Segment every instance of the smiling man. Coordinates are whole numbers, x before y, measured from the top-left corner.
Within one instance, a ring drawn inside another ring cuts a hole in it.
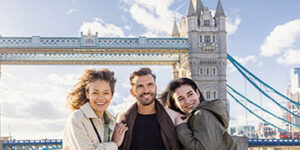
[[[149,68],[140,68],[140,69],[131,73],[129,80],[130,80],[131,86],[130,93],[136,98],[137,102],[131,106],[127,112],[121,117],[122,122],[126,124],[129,129],[126,134],[124,140],[121,150],[180,150],[181,146],[178,141],[175,128],[171,119],[163,106],[156,100],[156,96],[157,88],[155,81],[156,77]]]

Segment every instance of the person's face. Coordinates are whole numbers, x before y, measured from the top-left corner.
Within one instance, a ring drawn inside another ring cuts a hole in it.
[[[112,94],[110,86],[108,82],[103,80],[97,80],[95,81],[90,83],[90,88],[88,92],[86,92],[86,95],[89,100],[90,103],[93,109],[96,113],[102,113],[106,110],[110,103],[112,98]]]
[[[183,85],[176,89],[172,96],[175,101],[176,106],[183,112],[185,113],[189,113],[197,107],[199,103],[199,91],[194,91],[194,90],[191,86],[187,85]]]
[[[130,90],[131,94],[137,99],[138,103],[139,103],[145,106],[149,105],[153,102],[156,97],[156,88],[157,88],[153,77],[151,76],[153,75],[147,74],[149,75],[139,76],[135,76],[135,77],[132,81],[134,84]]]

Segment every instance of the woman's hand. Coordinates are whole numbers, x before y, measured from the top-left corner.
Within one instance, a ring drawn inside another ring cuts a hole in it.
[[[175,126],[177,126],[183,123],[187,123],[188,120],[191,116],[191,114],[186,115],[178,114],[175,119]]]
[[[119,123],[115,125],[117,126],[115,127],[112,139],[112,141],[116,143],[118,147],[122,145],[126,131],[128,130],[128,127],[125,125],[127,124]]]
[[[180,113],[175,111],[171,109],[166,106],[165,105],[165,109],[166,111],[169,115],[174,125],[175,125],[175,120],[176,116],[180,115]]]

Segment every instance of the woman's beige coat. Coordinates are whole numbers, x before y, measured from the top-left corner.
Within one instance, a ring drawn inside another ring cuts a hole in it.
[[[63,134],[63,148],[66,150],[118,150],[118,149],[117,145],[113,142],[111,141],[112,135],[115,125],[115,120],[113,116],[106,111],[105,113],[108,117],[109,121],[108,126],[111,130],[112,131],[110,135],[110,142],[106,141],[103,141],[104,137],[104,127],[103,123],[105,123],[99,118],[98,118],[91,106],[89,102],[87,102],[79,109],[73,112],[72,113],[69,117],[64,129]],[[99,143],[96,132],[95,131],[90,121],[91,117],[93,121],[103,142]]]

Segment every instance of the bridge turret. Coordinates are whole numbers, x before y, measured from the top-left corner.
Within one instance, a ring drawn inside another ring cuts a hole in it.
[[[218,63],[217,64],[217,69],[219,72],[219,74],[218,74],[220,78],[219,81],[220,86],[219,89],[220,91],[219,98],[224,100],[227,99],[226,94],[226,76],[227,56],[227,44],[226,25],[226,18],[225,13],[222,6],[221,1],[222,0],[218,0],[217,8],[215,14],[215,25],[217,29],[216,36],[217,47],[217,51],[219,55]],[[224,91],[225,93],[222,92]]]
[[[224,11],[220,0],[218,0],[218,2],[215,14],[215,24],[219,29],[221,31],[226,31],[226,18],[225,13]]]
[[[219,99],[223,100],[227,105],[226,86],[226,69],[227,61],[226,55],[227,51],[226,44],[226,32],[225,28],[226,18],[221,2],[219,0],[215,16],[213,16],[212,12],[208,8],[203,6],[201,0],[194,0],[198,4],[194,5],[191,0],[189,7],[187,18],[188,37],[190,45],[189,58],[189,63],[191,74],[191,78],[196,81],[198,86],[207,100]],[[194,10],[194,6],[196,6],[196,11]]]
[[[196,25],[200,26],[200,22],[201,24],[200,19],[201,14],[204,10],[204,6],[201,0],[196,0],[196,8],[197,22],[198,24]]]
[[[179,38],[180,36],[180,35],[176,21],[176,17],[174,20],[174,23],[172,33],[172,38]]]
[[[197,17],[194,5],[192,1],[193,0],[190,0],[189,6],[187,14],[188,26],[188,32],[192,32],[197,30]]]
[[[201,11],[205,10],[204,9],[204,6],[201,0],[197,0],[196,3],[196,13],[199,18],[201,15]]]
[[[188,22],[187,20],[188,30],[188,37],[191,48],[190,51],[193,51],[198,48],[196,47],[198,46],[197,41],[194,40],[197,39],[198,34],[197,32],[198,28],[197,21],[197,17],[194,5],[192,1],[193,0],[190,0],[189,9],[188,8],[187,18]]]

